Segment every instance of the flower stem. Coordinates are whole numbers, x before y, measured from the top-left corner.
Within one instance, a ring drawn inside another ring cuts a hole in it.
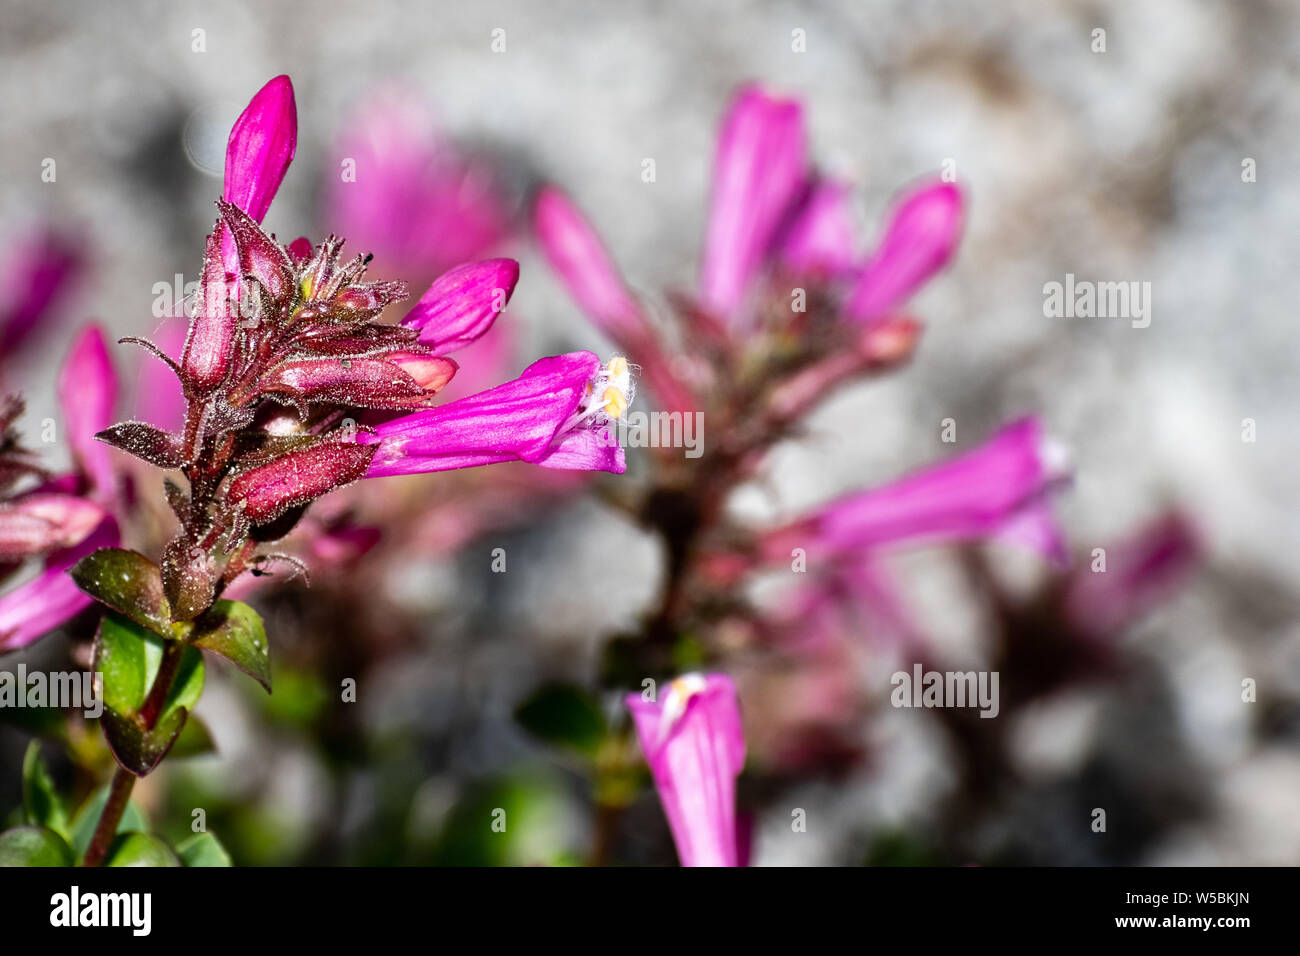
[[[101,865],[114,838],[125,810],[136,779],[134,774],[118,765],[112,780],[108,797],[81,865],[85,867],[96,867]],[[168,641],[154,682],[137,716],[146,731],[152,730],[156,724],[178,670],[184,648],[179,642]]]
[[[119,766],[113,777],[108,797],[89,845],[81,863],[82,867],[97,867],[101,865],[111,844],[127,805],[136,778],[132,773]]]
[[[147,731],[152,730],[160,716],[180,664],[184,645],[176,641],[166,641],[163,657],[153,684],[139,712],[139,718]]]

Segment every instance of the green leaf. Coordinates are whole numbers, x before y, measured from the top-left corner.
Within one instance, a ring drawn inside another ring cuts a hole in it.
[[[66,809],[44,762],[40,757],[40,741],[32,740],[24,756],[22,782],[25,821],[32,826],[47,827],[66,839],[69,833],[69,822]]]
[[[77,813],[71,827],[71,842],[77,861],[83,857],[90,843],[108,797],[110,786],[105,784],[89,798]],[[128,831],[144,831],[148,829],[148,821],[135,802],[129,801],[117,829],[118,834]]]
[[[213,834],[207,832],[196,834],[179,844],[176,849],[184,865],[188,867],[229,867],[233,865],[230,855]]]
[[[105,858],[104,865],[110,867],[177,867],[182,865],[174,851],[161,839],[148,833],[133,831],[119,834],[111,845]]]
[[[26,826],[8,830],[0,834],[0,867],[64,867],[73,865],[73,852],[64,838],[51,829],[37,826]]]
[[[195,715],[190,713],[180,734],[169,752],[170,759],[192,757],[214,752],[216,748],[210,732],[205,723]]]
[[[138,777],[148,776],[168,753],[180,735],[189,712],[183,707],[165,712],[158,720],[153,729],[147,731],[133,718],[125,717],[106,707],[101,717],[101,721],[112,752],[119,763]]]
[[[516,709],[515,717],[520,725],[545,742],[570,748],[589,757],[594,756],[606,734],[606,721],[596,701],[582,689],[568,684],[549,684],[541,688]]]
[[[96,551],[79,561],[69,572],[79,588],[103,604],[144,628],[165,637],[174,638],[170,608],[164,592],[161,573],[157,565],[138,552],[106,547]]]
[[[147,775],[167,753],[183,728],[188,714],[200,697],[203,685],[203,667],[201,654],[192,648],[177,646],[182,657],[166,700],[153,728],[147,731],[138,715],[159,670],[165,651],[164,640],[120,615],[109,613],[102,619],[95,646],[94,669],[102,673],[104,682],[104,710],[101,720],[106,737],[115,756],[124,767],[139,776]]]
[[[253,608],[240,602],[219,599],[212,608],[197,620],[190,641],[194,645],[224,657],[241,670],[255,679],[270,693],[271,689],[271,678],[269,658],[269,644],[262,620]]]

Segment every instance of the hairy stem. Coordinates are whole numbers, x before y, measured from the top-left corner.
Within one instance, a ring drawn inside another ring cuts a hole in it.
[[[176,641],[166,641],[164,654],[155,680],[139,712],[139,717],[146,730],[152,730],[156,724],[164,705],[179,666],[184,648],[182,644]]]
[[[116,833],[130,796],[136,779],[133,774],[119,766],[113,776],[108,797],[82,862],[82,867],[97,867],[101,865]]]

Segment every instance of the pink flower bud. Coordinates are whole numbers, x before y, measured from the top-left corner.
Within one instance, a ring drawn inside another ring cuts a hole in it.
[[[184,384],[200,394],[211,391],[224,380],[233,354],[237,312],[231,301],[235,288],[235,277],[227,272],[221,256],[219,231],[215,230],[207,241],[202,282],[184,348],[181,365]]]
[[[401,322],[403,326],[419,330],[421,343],[431,347],[435,355],[445,355],[467,345],[486,333],[510,299],[519,276],[519,265],[514,259],[499,258],[460,265],[445,273],[436,280]]]
[[[228,501],[236,505],[242,504],[245,517],[254,524],[262,524],[275,519],[291,508],[306,504],[335,489],[351,483],[363,476],[375,450],[374,446],[336,443],[324,443],[314,447],[287,454],[268,463],[243,472],[230,483],[226,496]]]
[[[285,362],[275,367],[260,380],[259,390],[264,393],[279,393],[302,401],[326,402],[370,408],[413,408],[422,404],[428,395],[414,378],[397,365],[381,358],[322,358]]]
[[[901,305],[950,259],[960,239],[963,217],[963,198],[960,189],[952,183],[930,183],[909,194],[894,212],[879,247],[860,274],[848,305],[848,314],[857,320],[867,322],[879,320]]]
[[[280,75],[267,82],[253,97],[232,128],[227,147],[223,199],[235,205],[259,223],[264,218],[295,154],[297,134],[297,118],[293,87],[288,75]]]
[[[805,187],[807,176],[805,133],[802,109],[798,101],[773,98],[756,86],[747,86],[737,94],[722,125],[714,167],[713,188],[702,264],[701,297],[704,306],[722,319],[733,319],[749,284],[768,251],[775,234]]]

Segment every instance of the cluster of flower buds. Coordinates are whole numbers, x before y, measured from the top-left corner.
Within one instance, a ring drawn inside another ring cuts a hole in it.
[[[523,459],[556,468],[623,470],[622,452],[605,426],[624,411],[631,391],[625,360],[604,364],[585,351],[541,360],[514,381],[433,410],[431,402],[459,368],[449,354],[481,338],[507,304],[519,275],[514,260],[493,259],[459,265],[438,278],[398,325],[384,322],[380,314],[408,295],[404,282],[366,280],[369,255],[345,255],[343,239],[333,236],[314,246],[304,237],[284,246],[259,225],[296,149],[296,109],[288,77],[277,77],[257,93],[231,132],[219,217],[207,240],[200,285],[179,363],[150,341],[131,339],[167,363],[180,381],[186,405],[183,427],[175,431],[137,420],[119,423],[101,431],[97,438],[163,469],[182,469],[190,487],[167,483],[168,499],[182,528],[165,550],[162,577],[176,621],[191,620],[244,570],[257,571],[285,555],[257,553],[259,547],[287,535],[313,500],[363,478]]]

